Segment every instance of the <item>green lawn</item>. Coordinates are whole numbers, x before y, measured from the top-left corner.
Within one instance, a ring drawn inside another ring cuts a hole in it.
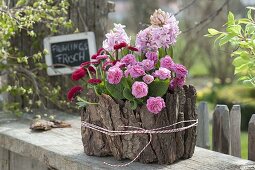
[[[244,159],[248,159],[248,133],[246,132],[241,132],[241,157]],[[212,126],[211,124],[209,128],[210,138],[210,147],[212,150]]]
[[[242,158],[247,159],[248,159],[248,133],[246,132],[241,132],[241,154]]]

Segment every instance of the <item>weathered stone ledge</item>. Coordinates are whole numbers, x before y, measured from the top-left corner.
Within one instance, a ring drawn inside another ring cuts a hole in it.
[[[21,170],[45,170],[49,169],[68,170],[104,169],[114,169],[102,162],[108,162],[114,164],[119,164],[122,162],[116,161],[110,157],[103,158],[88,156],[84,154],[81,138],[80,125],[80,117],[63,114],[57,114],[59,118],[72,124],[72,128],[58,129],[54,129],[44,132],[32,132],[29,128],[29,117],[25,119],[20,119],[10,118],[2,113],[0,113],[0,170],[15,170],[15,168]],[[215,152],[196,147],[194,155],[191,159],[178,162],[172,165],[167,166],[162,165],[134,163],[122,169],[142,169],[146,170],[153,169],[179,169],[183,170],[198,169],[214,170],[215,169],[243,169],[251,167],[255,168],[255,162],[254,162]]]

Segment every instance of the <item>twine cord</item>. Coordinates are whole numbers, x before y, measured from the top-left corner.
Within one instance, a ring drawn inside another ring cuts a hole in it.
[[[197,126],[198,122],[198,119],[194,120],[188,120],[182,121],[166,126],[158,128],[150,129],[146,129],[138,127],[130,126],[120,126],[117,128],[129,128],[129,130],[111,130],[103,128],[94,124],[89,123],[84,121],[81,122],[82,127],[94,130],[98,132],[100,132],[106,135],[113,136],[127,135],[136,134],[149,134],[149,141],[137,155],[134,159],[129,162],[125,164],[123,164],[115,165],[104,162],[106,164],[113,167],[122,167],[127,166],[135,161],[147,147],[151,144],[152,138],[152,134],[166,134],[178,132],[183,131],[192,127]],[[166,129],[180,124],[182,124],[183,123],[192,123],[192,124],[178,128],[170,129]]]

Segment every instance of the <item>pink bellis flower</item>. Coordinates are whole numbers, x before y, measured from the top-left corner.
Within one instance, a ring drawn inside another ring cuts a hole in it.
[[[153,112],[151,113],[157,114],[164,108],[166,107],[165,103],[163,98],[159,97],[150,97],[147,101],[146,108],[147,106],[148,111]]]
[[[110,67],[107,72],[107,79],[110,84],[119,84],[123,76],[123,71],[118,67],[112,66],[114,67]]]
[[[140,98],[145,97],[148,93],[148,88],[147,84],[143,83],[145,82],[139,82],[137,81],[133,83],[132,88],[132,95],[136,97],[134,98]]]

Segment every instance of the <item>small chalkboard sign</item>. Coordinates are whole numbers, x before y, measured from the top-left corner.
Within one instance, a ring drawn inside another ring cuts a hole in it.
[[[79,33],[66,35],[47,37],[44,40],[44,47],[48,52],[49,53],[45,56],[46,64],[48,65],[47,74],[50,75],[55,75],[68,74],[73,73],[74,69],[78,68],[80,64],[86,61],[90,61],[90,56],[91,56],[96,53],[95,37],[93,32],[87,32],[83,33]]]

